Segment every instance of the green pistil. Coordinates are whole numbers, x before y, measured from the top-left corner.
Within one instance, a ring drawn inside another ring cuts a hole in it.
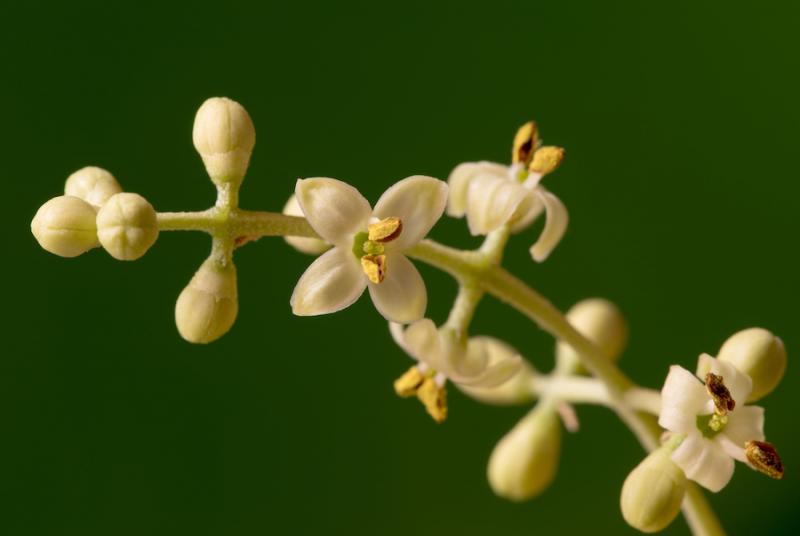
[[[384,246],[380,243],[369,240],[367,232],[361,232],[355,235],[352,252],[359,259],[365,255],[380,255],[384,253]]]
[[[698,429],[700,430],[704,437],[711,439],[713,438],[724,429],[727,423],[727,417],[713,413],[713,414],[697,416],[696,423]]]
[[[519,170],[519,171],[516,178],[517,178],[518,182],[522,183],[528,178],[529,172],[524,168],[523,168]]]

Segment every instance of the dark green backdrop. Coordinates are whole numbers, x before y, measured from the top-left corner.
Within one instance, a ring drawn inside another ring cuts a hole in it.
[[[141,261],[121,264],[99,249],[77,259],[61,259],[39,249],[28,226],[37,206],[59,193],[67,174],[89,163],[109,168],[128,190],[140,192],[160,210],[200,209],[213,202],[213,189],[190,142],[193,112],[208,96],[225,95],[244,103],[255,121],[259,140],[242,194],[245,207],[280,210],[297,177],[328,175],[351,182],[373,200],[393,181],[418,172],[445,178],[456,163],[478,159],[507,160],[513,130],[532,116],[539,121],[546,141],[567,147],[567,162],[547,183],[571,209],[571,232],[549,261],[536,266],[526,254],[534,232],[512,241],[507,264],[564,308],[590,294],[617,301],[630,319],[633,336],[622,365],[636,380],[659,387],[671,362],[692,367],[700,351],[714,352],[730,333],[753,324],[770,328],[784,338],[792,361],[800,350],[797,316],[798,83],[799,7],[789,2],[736,7],[728,2],[597,2],[533,1],[514,3],[296,3],[6,2],[0,9],[2,132],[2,354],[0,374],[0,533],[11,535],[240,535],[267,534],[437,535],[628,534],[617,507],[620,484],[642,454],[629,434],[606,409],[581,408],[582,430],[565,442],[559,480],[540,499],[519,506],[494,498],[485,481],[485,462],[495,442],[525,410],[488,408],[451,392],[451,419],[435,426],[416,403],[395,398],[390,384],[411,362],[390,342],[386,327],[367,299],[335,317],[294,318],[287,304],[293,285],[309,261],[277,239],[264,239],[238,253],[241,300],[240,320],[223,340],[204,348],[182,342],[173,325],[173,302],[209,249],[205,235],[167,233]],[[793,360],[780,390],[768,398],[767,434],[784,455],[788,476],[776,483],[738,465],[734,481],[712,501],[733,534],[796,534],[799,454],[795,425],[799,380]],[[552,361],[552,340],[511,311],[488,299],[476,318],[475,330],[505,336],[544,370]],[[452,281],[423,267],[431,298],[430,315],[441,321],[455,292]],[[462,222],[446,221],[432,235],[450,244],[474,245]],[[667,533],[686,534],[680,520]]]

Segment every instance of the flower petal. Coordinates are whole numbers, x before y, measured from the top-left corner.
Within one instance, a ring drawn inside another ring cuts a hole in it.
[[[356,301],[364,291],[367,281],[357,260],[349,249],[335,247],[316,259],[305,271],[298,282],[293,292],[290,302],[294,314],[301,316],[311,316],[335,312],[347,307]]]
[[[366,230],[372,211],[368,201],[353,187],[339,180],[328,178],[310,178],[308,179],[298,179],[295,189],[297,200],[310,225],[326,241],[345,248],[351,247],[354,235]]]
[[[427,304],[427,296],[425,284],[421,276],[415,267],[404,255],[397,253],[387,254],[385,279],[377,284],[370,282],[368,286],[373,303],[380,313],[389,321],[407,324],[420,319],[424,316]]]
[[[569,217],[566,207],[556,196],[542,187],[537,187],[533,192],[543,204],[546,212],[546,220],[544,228],[537,242],[530,248],[530,252],[534,260],[538,262],[543,262],[562,239],[567,229]]]
[[[746,374],[740,371],[731,363],[708,357],[711,359],[709,371],[722,377],[724,382],[737,406],[744,406],[752,390],[752,379]]]
[[[658,423],[661,427],[674,432],[688,433],[697,431],[696,416],[704,413],[710,398],[703,385],[691,372],[674,364],[670,369],[661,392],[662,405]]]
[[[742,448],[746,442],[751,440],[762,441],[765,439],[763,430],[764,426],[764,408],[757,406],[737,406],[733,412],[728,415],[728,422],[722,433],[729,438],[733,443]]]
[[[470,232],[474,235],[485,235],[503,225],[513,217],[518,207],[531,196],[531,191],[525,188],[520,184],[505,177],[499,177],[491,175],[477,175],[471,180],[468,190],[466,211]]]
[[[522,367],[522,358],[518,354],[494,364],[486,366],[482,372],[474,376],[466,376],[451,378],[453,382],[469,386],[485,388],[491,388],[499,386],[508,381],[518,373]]]
[[[493,175],[502,178],[507,177],[509,167],[504,165],[485,161],[475,162],[463,163],[454,168],[448,179],[449,191],[449,196],[447,210],[448,215],[455,217],[463,217],[467,208],[467,195],[470,183],[473,178],[479,174],[488,175]]]
[[[441,342],[438,330],[433,321],[427,318],[423,318],[415,322],[406,328],[402,338],[403,342],[401,346],[418,361],[427,365],[438,372],[444,372],[449,371],[449,365],[444,358]]]
[[[323,240],[316,238],[312,238],[292,236],[284,236],[285,241],[300,252],[311,255],[318,255],[328,250],[331,246]],[[298,216],[304,216],[297,199],[294,193],[288,200],[283,209],[283,214]]]
[[[443,214],[447,202],[448,192],[448,185],[444,182],[427,176],[412,176],[398,182],[385,191],[375,206],[374,215],[378,218],[397,217],[401,219],[403,227],[400,236],[386,244],[387,250],[402,251],[411,247],[424,238]]]
[[[719,492],[730,480],[734,471],[734,459],[726,453],[722,447],[713,441],[702,437],[699,433],[688,436],[673,453],[671,459],[683,470],[687,477],[713,492]]]
[[[544,204],[534,195],[529,195],[520,203],[512,216],[510,220],[510,229],[512,233],[518,233],[530,226],[545,210]]]

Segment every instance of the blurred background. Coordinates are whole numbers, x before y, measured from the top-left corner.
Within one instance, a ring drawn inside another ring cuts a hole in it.
[[[618,303],[630,321],[632,338],[620,366],[640,383],[659,389],[671,362],[693,368],[699,352],[715,352],[731,333],[749,326],[765,326],[784,338],[790,357],[788,373],[778,391],[766,398],[768,439],[778,445],[788,471],[778,483],[738,465],[733,483],[710,499],[732,534],[797,534],[800,454],[794,412],[800,381],[793,358],[800,349],[796,302],[798,294],[797,213],[798,59],[800,5],[782,2],[737,7],[729,2],[552,2],[535,1],[469,5],[459,2],[229,2],[8,2],[0,7],[3,123],[3,301],[0,395],[0,533],[9,535],[276,534],[429,535],[632,534],[618,511],[619,487],[643,454],[625,427],[603,408],[580,407],[581,431],[565,439],[558,481],[535,501],[516,505],[494,497],[485,479],[486,461],[495,443],[527,410],[482,406],[450,389],[450,419],[437,427],[415,401],[396,398],[391,384],[412,362],[391,343],[385,323],[366,298],[339,315],[317,318],[293,318],[287,303],[293,286],[310,261],[278,239],[264,239],[239,251],[240,316],[230,334],[210,346],[192,346],[179,338],[173,322],[174,301],[210,248],[206,235],[165,233],[142,260],[123,264],[99,249],[76,259],[61,259],[39,248],[28,225],[40,204],[59,193],[68,174],[90,163],[110,169],[127,190],[141,193],[159,210],[197,210],[211,205],[215,192],[191,143],[192,119],[205,97],[224,95],[244,103],[254,120],[259,138],[241,197],[244,208],[280,210],[299,176],[333,176],[354,184],[372,201],[395,180],[416,173],[445,178],[456,163],[484,159],[507,162],[515,128],[535,117],[546,143],[567,147],[566,162],[545,184],[567,203],[572,217],[568,236],[547,262],[536,266],[526,253],[539,227],[511,241],[506,265],[564,309],[585,296],[603,296]],[[503,336],[544,371],[552,365],[553,340],[513,311],[487,298],[477,315],[473,332]],[[455,294],[454,282],[422,265],[430,296],[429,316],[443,321]],[[464,247],[477,245],[462,221],[443,221],[432,233],[437,240]],[[666,533],[687,534],[681,518]]]

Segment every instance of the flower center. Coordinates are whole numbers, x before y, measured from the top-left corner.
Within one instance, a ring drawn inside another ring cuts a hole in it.
[[[726,385],[722,376],[710,372],[706,374],[705,381],[706,389],[714,404],[714,413],[707,415],[698,415],[696,421],[697,427],[705,437],[712,438],[724,429],[728,421],[728,413],[734,410],[735,406],[735,401]]]
[[[727,422],[727,416],[720,416],[715,413],[707,415],[698,415],[696,419],[696,424],[703,436],[709,439],[713,438],[724,429]]]
[[[377,284],[382,282],[385,278],[387,267],[384,244],[395,240],[402,232],[402,221],[396,217],[389,217],[369,225],[367,232],[361,232],[355,235],[352,251],[356,257],[360,259],[363,271],[370,281]]]

